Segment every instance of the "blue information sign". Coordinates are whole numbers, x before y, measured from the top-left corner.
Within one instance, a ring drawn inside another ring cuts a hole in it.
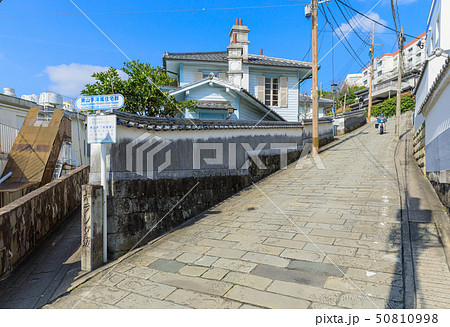
[[[124,97],[120,94],[112,94],[110,95],[83,96],[77,98],[74,102],[74,107],[81,111],[102,110],[118,109],[124,106]]]

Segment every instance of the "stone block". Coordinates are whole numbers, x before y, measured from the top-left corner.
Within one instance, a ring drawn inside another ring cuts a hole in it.
[[[81,259],[81,269],[84,271],[91,271],[99,267],[103,264],[103,228],[104,210],[103,187],[100,185],[87,184],[82,186],[82,224]]]

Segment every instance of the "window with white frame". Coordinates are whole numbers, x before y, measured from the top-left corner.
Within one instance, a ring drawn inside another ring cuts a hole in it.
[[[277,77],[265,77],[265,105],[270,106],[278,106],[279,104],[279,78]]]

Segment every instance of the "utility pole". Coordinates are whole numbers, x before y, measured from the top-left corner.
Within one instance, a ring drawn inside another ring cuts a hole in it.
[[[401,69],[403,61],[403,48],[404,36],[403,27],[401,27],[401,31],[399,37],[398,43],[399,47],[398,68],[397,94],[396,118],[395,133],[396,136],[398,139],[399,135],[399,130],[401,101],[401,90],[402,74]]]
[[[346,91],[344,98],[344,105],[342,111],[342,113],[344,113],[346,109],[346,99],[347,93]]]
[[[311,0],[312,28],[312,146],[312,154],[316,156],[319,152],[319,135],[318,112],[318,70],[317,37],[317,29],[318,25],[317,18],[317,12],[318,0]]]
[[[371,66],[370,75],[369,94],[368,113],[368,122],[370,123],[371,116],[372,100],[372,89],[373,79],[374,73],[373,74],[374,49],[374,41],[375,27],[375,23],[373,23],[372,36],[372,45],[370,50],[371,54]]]

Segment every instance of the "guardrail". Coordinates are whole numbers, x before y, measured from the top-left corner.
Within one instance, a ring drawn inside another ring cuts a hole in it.
[[[9,153],[11,149],[18,134],[19,130],[10,126],[6,125],[0,123],[0,152],[7,153]]]

